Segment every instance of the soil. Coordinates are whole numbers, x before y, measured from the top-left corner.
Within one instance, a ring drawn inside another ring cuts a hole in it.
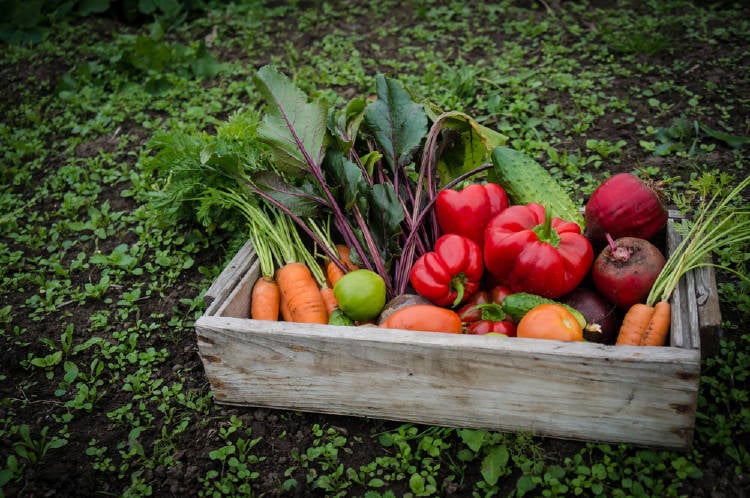
[[[247,407],[232,407],[213,404],[208,419],[192,420],[181,437],[173,466],[144,469],[141,477],[152,486],[153,496],[197,496],[203,487],[199,480],[210,469],[221,469],[208,455],[223,444],[220,433],[234,414],[251,428],[253,438],[261,438],[253,453],[266,457],[254,467],[260,474],[252,483],[257,496],[277,496],[285,479],[284,470],[294,465],[292,451],[303,451],[311,444],[312,436],[309,430],[314,424],[335,428],[347,437],[351,451],[346,464],[355,468],[376,458],[381,448],[373,435],[398,426],[398,422]],[[127,392],[108,389],[90,412],[77,411],[68,426],[69,441],[57,458],[29,468],[21,482],[5,488],[6,496],[42,497],[91,496],[120,493],[123,485],[91,467],[91,458],[86,453],[92,438],[97,438],[99,446],[113,447],[128,439],[128,434],[107,417],[107,413],[134,401]],[[37,434],[54,417],[66,412],[52,394],[58,387],[59,378],[49,382],[41,369],[29,370],[20,367],[28,348],[13,348],[7,335],[0,337],[0,364],[5,377],[0,385],[0,421],[11,415],[29,425],[32,434]],[[184,391],[205,394],[210,390],[200,358],[194,333],[171,337],[155,334],[142,347],[168,351],[169,359],[163,365],[160,375],[166,386],[185,378]],[[750,82],[707,62],[721,58],[734,49],[728,39],[725,45],[688,46],[680,55],[684,60],[684,80],[674,82],[692,89],[703,96],[702,104],[707,107],[722,100],[721,93],[705,94],[703,81],[733,81],[737,95],[750,95]],[[213,266],[216,252],[225,250],[226,238],[198,253],[193,267],[183,272],[175,284],[162,296],[144,299],[140,304],[142,318],[163,313],[163,323],[191,312],[181,299],[196,295],[196,282],[209,283],[198,269]],[[684,481],[683,495],[693,497],[742,497],[750,491],[750,479],[734,473],[734,461],[718,449],[703,452],[702,479]],[[18,316],[12,325],[27,329],[23,341],[38,345],[35,354],[44,353],[44,346],[39,341],[62,320],[73,325],[76,331],[90,330],[90,314],[107,306],[99,300],[74,308],[64,308],[38,321]],[[625,151],[628,158],[620,167],[627,170],[632,164],[656,165],[679,176],[684,174],[675,158],[660,158],[646,154],[636,143]],[[40,98],[66,70],[68,64],[53,60],[34,67]],[[637,134],[628,125],[601,121],[585,137],[617,141]],[[129,185],[103,186],[97,201],[111,203],[113,210],[133,210],[138,207],[132,199],[120,195]],[[585,443],[546,438],[536,438],[549,456],[562,458],[577,452]],[[116,145],[111,136],[103,136],[75,148],[74,155],[83,158],[92,157],[102,151],[115,151]],[[125,122],[121,130],[136,148],[148,141],[150,130]],[[733,164],[732,150],[718,142],[716,149],[704,158],[708,165]],[[462,482],[446,483],[444,496],[470,496],[471,490],[465,483],[475,482],[477,476],[466,475]],[[38,290],[28,288],[3,296],[4,304],[19,308]],[[610,92],[627,98],[633,81],[621,79]],[[78,272],[70,285],[78,286],[98,279],[98,275]],[[398,54],[398,40],[381,40],[382,50]],[[744,115],[727,118],[738,130],[746,123]],[[3,106],[11,105],[13,97],[1,90],[0,101]],[[27,68],[19,66],[16,82],[25,81]],[[111,309],[115,313],[120,290],[113,290]],[[311,496],[314,491],[301,486],[296,496]],[[227,52],[219,55],[224,60],[243,54]],[[158,433],[161,421],[157,419],[150,422],[155,429],[151,434]],[[289,38],[304,47],[305,41],[291,33]],[[750,55],[746,52],[742,62],[746,75]],[[722,309],[727,319],[737,318],[730,309]],[[299,468],[293,476],[304,482],[304,475]],[[87,365],[85,352],[78,357],[80,365]],[[112,462],[116,467],[124,461],[115,454]],[[648,62],[658,64],[660,55],[656,53]],[[508,491],[516,486],[514,479],[508,479]],[[397,497],[409,489],[392,489]],[[106,244],[118,245],[123,240],[107,240]],[[671,115],[679,114],[680,101]],[[576,150],[578,144],[569,144],[569,150]],[[351,89],[341,89],[342,94],[352,93]],[[11,247],[26,252],[31,248]],[[5,441],[0,437],[0,451]],[[119,21],[109,20],[116,27]],[[77,345],[85,338],[76,338]],[[142,441],[146,446],[154,441]]]

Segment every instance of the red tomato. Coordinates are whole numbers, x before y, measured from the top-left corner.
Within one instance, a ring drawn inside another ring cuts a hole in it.
[[[504,285],[495,285],[490,292],[490,301],[498,304],[502,304],[503,300],[509,295],[513,293],[510,288]]]
[[[509,320],[496,321],[486,320],[481,320],[470,323],[467,329],[467,334],[480,335],[484,335],[490,333],[497,333],[505,335],[509,337],[516,337],[516,325]]]
[[[476,321],[481,319],[482,312],[480,307],[479,309],[476,305],[490,302],[489,294],[485,291],[478,291],[472,295],[469,299],[457,312],[463,322],[467,323]]]

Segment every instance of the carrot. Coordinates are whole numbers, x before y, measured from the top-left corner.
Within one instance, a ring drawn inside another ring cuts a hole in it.
[[[340,278],[346,273],[333,261],[329,261],[326,267],[326,273],[328,284],[332,289]],[[337,244],[336,247],[341,263],[343,264],[347,271],[352,271],[358,269],[358,266],[353,263],[350,256],[350,251],[349,247],[343,244]]]
[[[650,320],[654,313],[654,307],[643,303],[636,303],[629,308],[623,319],[615,345],[639,345],[643,334],[648,326]]]
[[[319,287],[308,266],[299,262],[289,262],[276,271],[276,280],[291,317],[291,321],[301,323],[315,323],[328,324],[328,313]]]
[[[654,312],[644,333],[641,338],[640,346],[662,346],[666,343],[668,334],[670,329],[671,311],[671,307],[669,301],[659,301],[654,306]]]
[[[617,338],[616,345],[663,346],[666,342],[671,320],[671,306],[668,301],[661,300],[652,306],[648,304],[638,303],[629,308],[624,318]]]
[[[292,322],[293,318],[291,314],[284,295],[280,291],[280,313],[283,321]]]
[[[320,291],[326,306],[326,309],[329,315],[335,310],[338,309],[338,302],[332,288],[327,286],[323,286]]]
[[[251,295],[251,318],[259,320],[278,320],[280,304],[280,293],[278,283],[271,277],[267,276],[263,276],[256,281],[253,287]]]

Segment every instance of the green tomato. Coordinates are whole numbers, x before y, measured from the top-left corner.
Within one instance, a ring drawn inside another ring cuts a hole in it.
[[[350,272],[341,277],[335,285],[333,290],[340,309],[353,320],[365,322],[374,319],[378,315],[385,305],[386,297],[386,288],[384,280],[377,273],[364,269],[358,269]]]

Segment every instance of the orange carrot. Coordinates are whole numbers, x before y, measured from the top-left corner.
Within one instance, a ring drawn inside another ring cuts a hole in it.
[[[670,324],[671,307],[668,301],[661,300],[653,306],[639,302],[629,308],[624,318],[615,345],[663,346],[666,342]]]
[[[326,274],[329,286],[333,288],[338,281],[345,273],[337,264],[330,260],[326,266]],[[358,269],[358,266],[351,261],[349,247],[343,244],[337,244],[336,249],[340,259],[347,271],[352,271]]]
[[[285,300],[284,294],[280,292],[280,313],[283,321],[292,322],[293,318],[289,310],[286,299]]]
[[[338,309],[338,302],[332,288],[327,286],[323,286],[320,291],[325,303],[327,312],[328,312],[329,316],[334,310]]]
[[[654,308],[649,305],[641,303],[636,303],[629,308],[623,319],[615,345],[639,345],[643,333],[646,329],[651,318],[654,312]]]
[[[298,262],[289,262],[276,271],[276,278],[283,300],[288,308],[291,321],[301,323],[315,323],[328,324],[328,313],[319,287],[310,270],[305,264]]]
[[[671,307],[668,301],[658,301],[654,306],[654,312],[644,333],[641,338],[640,346],[661,346],[665,345],[670,328],[671,312]]]
[[[279,315],[280,297],[280,293],[278,285],[274,279],[267,276],[258,279],[253,287],[251,295],[251,318],[259,320],[278,320]]]

